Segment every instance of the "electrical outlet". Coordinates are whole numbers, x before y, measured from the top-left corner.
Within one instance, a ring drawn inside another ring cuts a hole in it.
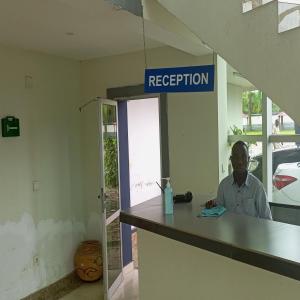
[[[25,88],[28,89],[32,89],[33,87],[33,77],[30,75],[25,75]]]
[[[40,187],[40,182],[36,180],[32,182],[33,193],[34,192],[35,192],[39,191]]]

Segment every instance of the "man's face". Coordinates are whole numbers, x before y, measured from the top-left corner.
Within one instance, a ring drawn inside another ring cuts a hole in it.
[[[232,161],[233,170],[238,173],[244,173],[247,169],[249,160],[247,148],[245,146],[241,145],[236,145],[232,148],[231,163]]]

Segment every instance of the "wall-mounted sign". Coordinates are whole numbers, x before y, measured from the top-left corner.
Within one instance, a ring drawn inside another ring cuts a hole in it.
[[[2,137],[11,137],[20,136],[20,130],[19,123],[19,119],[12,116],[8,116],[6,117],[1,119],[2,131]]]
[[[144,89],[145,93],[167,93],[190,92],[208,92],[214,90],[214,65],[206,65],[204,66],[178,67],[174,68],[146,69],[145,72],[145,84]]]

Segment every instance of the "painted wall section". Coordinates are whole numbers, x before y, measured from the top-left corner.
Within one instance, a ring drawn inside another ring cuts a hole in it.
[[[14,115],[20,119],[21,136],[14,138],[0,138],[0,196],[1,200],[0,219],[0,265],[0,299],[19,299],[58,280],[73,270],[72,258],[75,249],[85,234],[85,210],[82,201],[81,174],[81,162],[80,119],[78,108],[80,97],[80,64],[70,60],[0,46],[0,117]],[[28,79],[25,85],[25,75]],[[35,190],[32,189],[35,181]]]
[[[196,194],[211,193],[216,191],[219,179],[218,174],[218,115],[217,92],[210,93],[184,93],[168,95],[168,108],[170,163],[170,170],[174,192],[181,193],[190,190]],[[105,96],[107,88],[135,85],[143,83],[145,62],[143,51],[127,54],[81,62],[82,103],[96,96]],[[92,104],[85,113],[84,148],[84,174],[85,194],[89,207],[89,215],[93,214],[100,205],[96,197],[99,192],[99,174],[96,163],[98,155],[96,134],[97,130],[96,104]],[[213,64],[213,56],[196,57],[168,47],[147,50],[147,57],[148,67],[162,67]],[[99,213],[99,221],[101,217]]]
[[[87,239],[102,239],[102,226],[101,217],[102,205],[98,195],[100,195],[100,172],[101,168],[100,159],[100,151],[99,120],[99,102],[93,102],[84,108],[81,113],[83,122],[81,132],[82,138],[83,160],[83,189],[85,202],[87,209]],[[94,97],[91,96],[87,96],[82,98],[85,103]],[[101,94],[94,93],[96,96]]]

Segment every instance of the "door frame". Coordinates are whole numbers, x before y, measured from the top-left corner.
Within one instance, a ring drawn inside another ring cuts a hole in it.
[[[109,300],[120,285],[123,280],[123,261],[122,238],[122,229],[121,222],[119,227],[120,233],[120,250],[121,268],[120,273],[116,279],[109,288],[108,275],[108,264],[107,241],[107,226],[119,217],[121,208],[120,178],[120,167],[119,134],[118,130],[119,126],[118,115],[118,105],[117,101],[108,99],[100,99],[98,103],[98,118],[99,142],[100,164],[100,194],[102,209],[102,249],[103,265],[104,299]],[[103,130],[102,128],[103,124],[102,119],[103,113],[102,109],[104,104],[113,105],[116,107],[117,138],[118,144],[118,169],[119,207],[120,208],[107,218],[106,217],[106,207],[105,182],[104,157],[104,143]]]
[[[169,177],[170,173],[169,154],[168,122],[168,103],[167,94],[148,94],[144,93],[144,85],[140,83],[140,85],[111,88],[107,89],[107,98],[115,100],[119,103],[134,99],[158,97],[159,101],[159,114],[160,136],[161,170],[161,177]],[[120,165],[120,174],[124,175],[120,178],[121,197],[121,209],[130,209],[130,199],[129,182],[123,185],[124,178],[129,178],[129,167],[128,144],[128,138],[125,137],[122,144],[121,143],[122,138],[118,140],[121,142],[119,146],[120,152],[120,158],[124,153],[124,156]],[[131,226],[126,224],[122,223],[122,234],[123,254],[122,252],[124,267],[132,261],[132,256],[131,249],[132,251],[131,234]],[[127,109],[127,105],[123,105],[124,112],[119,112],[126,120],[120,118],[118,125],[124,125],[119,130],[119,134],[128,134]],[[127,150],[127,162],[126,159],[126,148]]]

